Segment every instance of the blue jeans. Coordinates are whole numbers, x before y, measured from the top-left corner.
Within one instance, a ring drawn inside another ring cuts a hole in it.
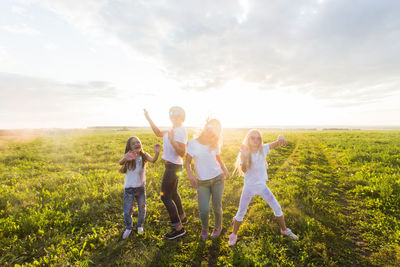
[[[131,188],[125,188],[124,193],[124,220],[126,225],[126,229],[132,230],[132,210],[135,197],[138,205],[138,214],[137,227],[143,227],[144,220],[146,211],[145,190],[145,187],[138,187],[134,188],[130,187]]]

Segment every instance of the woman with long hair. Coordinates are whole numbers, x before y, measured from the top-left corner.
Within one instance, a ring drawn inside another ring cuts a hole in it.
[[[210,196],[212,200],[215,222],[215,226],[211,236],[215,238],[220,235],[222,228],[222,197],[224,189],[224,180],[229,178],[229,174],[221,158],[220,148],[222,139],[222,129],[221,124],[217,119],[208,120],[198,137],[189,141],[187,151],[185,165],[190,183],[193,187],[197,188],[199,212],[202,226],[201,234],[201,238],[204,242],[208,238],[209,224],[210,200]],[[195,173],[192,172],[191,165],[192,159],[194,159]]]

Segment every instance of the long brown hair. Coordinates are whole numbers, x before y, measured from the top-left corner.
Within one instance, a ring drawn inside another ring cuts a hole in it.
[[[136,169],[136,161],[134,158],[133,160],[129,160],[125,162],[126,163],[122,165],[119,171],[122,173],[126,173],[128,169],[129,170],[133,170],[132,171]],[[131,145],[132,139],[136,139],[141,143],[140,139],[134,135],[127,140],[125,150],[125,154],[129,152],[131,149]],[[142,159],[142,168],[146,167],[145,166],[146,160],[146,154],[143,150],[143,146],[139,152]]]
[[[262,136],[260,131],[256,129],[251,129],[247,134],[242,143],[242,144],[246,145],[250,150],[250,136],[254,133],[257,133],[261,138],[259,147],[257,149],[259,152],[263,154],[263,148],[262,150],[263,142]],[[239,152],[236,160],[234,173],[239,173],[239,175],[243,175],[244,174],[240,164],[241,162],[241,152]],[[252,163],[252,159],[251,155],[252,153],[253,152],[249,151],[248,155],[245,158],[245,159],[248,163],[247,169],[248,171],[251,167]]]
[[[220,121],[216,119],[207,119],[206,123],[202,130],[196,139],[201,143],[209,146],[210,148],[218,150],[218,148],[222,146],[222,127]],[[207,128],[213,128],[217,130],[219,132],[215,135],[210,135],[209,133],[209,129]]]

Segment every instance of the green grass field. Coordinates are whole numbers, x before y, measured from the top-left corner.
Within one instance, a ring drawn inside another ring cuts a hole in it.
[[[400,266],[400,131],[313,131],[263,132],[264,142],[274,141],[279,133],[284,134],[288,141],[287,147],[274,149],[268,157],[269,186],[281,205],[288,225],[299,237],[299,241],[293,241],[280,235],[271,209],[259,196],[253,199],[239,233],[239,241],[233,249],[227,245],[228,235],[232,230],[231,221],[237,210],[243,181],[242,177],[233,176],[226,182],[223,202],[224,210],[223,235],[218,239],[201,243],[196,191],[190,187],[186,173],[181,174],[179,189],[189,221],[186,227],[187,235],[171,242],[163,239],[163,234],[169,230],[169,218],[159,196],[163,165],[162,159],[147,166],[147,211],[144,235],[133,234],[125,241],[121,237],[124,230],[123,211],[123,175],[118,172],[118,161],[123,155],[126,139],[133,134],[139,136],[146,151],[153,155],[152,145],[163,142],[148,130],[116,131],[86,130],[80,131],[68,131],[36,137],[0,137],[0,266],[29,265],[87,266],[128,265],[163,266],[167,265],[272,266]],[[239,146],[247,130],[225,130],[222,156],[228,168],[232,173]],[[137,213],[136,208],[133,216],[135,224]]]

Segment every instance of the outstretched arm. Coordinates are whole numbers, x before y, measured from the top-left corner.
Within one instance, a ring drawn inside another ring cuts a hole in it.
[[[154,147],[155,154],[154,157],[152,157],[148,154],[146,152],[146,159],[148,162],[152,162],[152,163],[156,162],[159,156],[161,149],[161,145],[157,144]]]
[[[156,136],[160,137],[164,137],[162,136],[167,132],[165,131],[161,131],[154,123],[151,119],[149,115],[147,110],[145,109],[144,108],[144,113],[145,117],[149,123],[152,129]]]
[[[269,148],[272,149],[278,146],[286,146],[287,143],[286,140],[283,135],[279,135],[277,140],[271,143],[269,143]]]

